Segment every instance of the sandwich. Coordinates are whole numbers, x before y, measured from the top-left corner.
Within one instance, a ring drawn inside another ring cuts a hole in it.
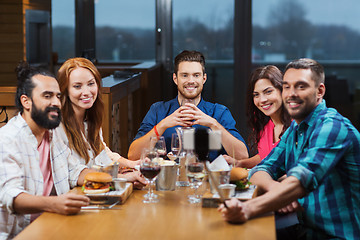
[[[236,185],[236,190],[241,190],[248,189],[251,183],[248,180],[248,170],[247,170],[244,168],[239,167],[235,167],[231,169],[230,174],[230,183],[232,183]]]
[[[110,174],[103,172],[92,172],[85,175],[84,185],[82,187],[82,191],[86,194],[97,194],[109,192],[109,191],[114,189],[112,180],[112,176]]]

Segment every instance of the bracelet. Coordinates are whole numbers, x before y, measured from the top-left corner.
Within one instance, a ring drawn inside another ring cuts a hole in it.
[[[154,131],[158,139],[159,139],[160,136],[157,130],[156,125],[154,127]]]

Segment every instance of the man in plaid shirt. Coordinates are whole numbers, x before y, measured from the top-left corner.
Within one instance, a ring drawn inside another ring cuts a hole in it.
[[[311,59],[298,59],[288,64],[284,75],[283,90],[282,94],[283,102],[290,115],[294,120],[281,139],[280,143],[271,152],[259,165],[252,169],[250,181],[267,193],[242,204],[233,198],[228,203],[228,210],[223,206],[219,208],[226,220],[232,222],[244,222],[257,215],[270,211],[279,210],[284,213],[297,210],[299,224],[289,228],[284,233],[288,236],[280,235],[286,239],[359,239],[360,231],[360,135],[350,121],[339,114],[335,109],[327,108],[323,98],[325,91],[323,66]],[[284,174],[288,176],[281,182],[275,181]]]
[[[84,196],[68,193],[70,188],[83,184],[84,176],[89,170],[77,160],[71,157],[70,149],[59,140],[58,136],[50,131],[59,125],[61,119],[60,104],[60,90],[57,82],[51,73],[31,67],[24,62],[17,67],[18,85],[15,102],[20,114],[11,119],[7,124],[0,129],[0,239],[10,239],[16,235],[41,213],[45,211],[68,215],[78,213],[83,206],[89,205],[89,199]]]

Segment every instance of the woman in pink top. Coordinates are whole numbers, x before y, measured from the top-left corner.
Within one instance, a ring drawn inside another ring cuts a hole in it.
[[[228,163],[240,167],[252,168],[268,155],[272,149],[276,146],[285,130],[287,129],[291,122],[291,120],[282,103],[282,72],[275,66],[269,65],[267,66],[257,68],[252,74],[249,83],[247,91],[247,111],[248,123],[252,130],[252,131],[249,137],[250,152],[255,152],[257,147],[257,154],[251,158],[238,160],[226,155],[224,156]]]

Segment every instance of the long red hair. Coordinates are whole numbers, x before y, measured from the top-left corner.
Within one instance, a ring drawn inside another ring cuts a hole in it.
[[[90,145],[95,157],[104,149],[104,145],[101,140],[100,135],[100,129],[102,125],[104,108],[104,104],[101,97],[101,76],[99,72],[92,62],[84,58],[71,58],[64,63],[59,70],[57,76],[60,87],[62,108],[62,121],[65,127],[65,131],[69,141],[70,148],[74,150],[88,163],[90,158],[87,149],[87,143]],[[85,140],[79,124],[76,120],[74,111],[68,94],[69,82],[69,78],[72,71],[77,68],[84,68],[89,70],[94,76],[98,89],[98,94],[93,106],[89,109],[87,109],[85,114],[88,127],[88,134],[83,133],[87,139]]]

